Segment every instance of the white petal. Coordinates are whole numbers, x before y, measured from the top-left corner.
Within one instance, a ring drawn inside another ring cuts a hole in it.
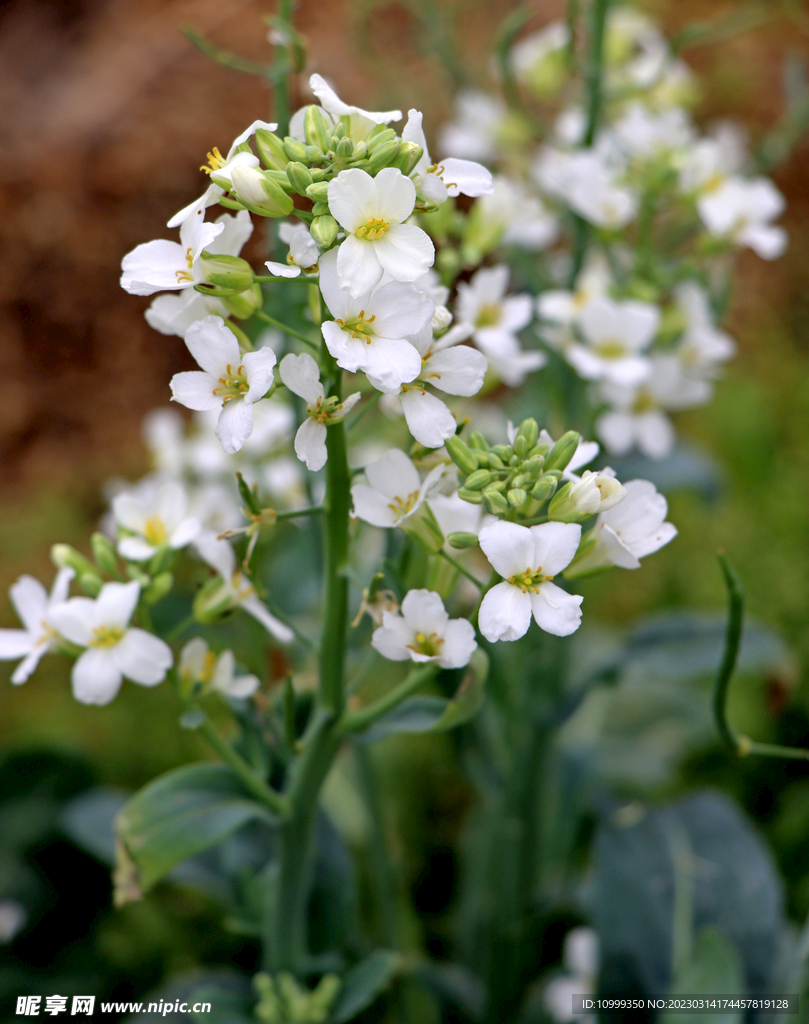
[[[0,629],[0,660],[11,660],[28,655],[36,643],[36,636],[26,630],[16,629]]]
[[[215,433],[221,444],[223,452],[230,455],[240,450],[252,432],[253,426],[253,405],[242,399],[235,399],[225,404],[219,417]]]
[[[206,249],[208,245],[224,231],[224,223],[205,223],[204,218],[204,208],[199,208],[180,225],[180,245],[185,255],[190,250],[194,261],[198,257],[199,253]]]
[[[140,533],[144,531],[147,518],[147,513],[143,502],[131,492],[124,492],[114,497],[111,504],[112,512],[116,522],[127,529]]]
[[[128,629],[120,641],[110,650],[114,652],[116,664],[124,676],[139,684],[151,686],[160,683],[173,663],[173,653],[168,644],[157,636],[138,628]]]
[[[300,355],[289,354],[284,357],[279,366],[279,373],[282,381],[287,388],[306,401],[308,405],[315,406],[318,400],[324,397],[324,389],[320,379],[320,372],[317,364],[311,355],[304,353]]]
[[[341,172],[328,183],[328,203],[331,214],[346,231],[352,234],[370,219],[379,215],[376,211],[376,191],[372,177],[365,171],[358,169],[350,169]]]
[[[28,631],[36,635],[42,632],[42,623],[47,615],[49,603],[48,593],[40,581],[29,575],[23,575],[11,586],[9,592],[10,598],[20,620]]]
[[[327,460],[327,450],[326,446],[327,428],[324,424],[311,417],[307,417],[301,425],[296,434],[294,445],[296,455],[300,461],[304,462],[310,471],[318,471],[324,466]]]
[[[327,307],[334,317],[346,320],[358,314],[360,309],[365,307],[361,305],[362,299],[356,304],[347,288],[342,288],[337,269],[337,261],[340,247],[332,249],[322,255],[319,262],[320,277],[319,282],[322,295]]]
[[[628,413],[616,410],[606,412],[597,418],[595,425],[595,430],[610,453],[622,455],[630,451],[634,442],[634,418]]]
[[[402,602],[401,610],[405,621],[413,633],[424,633],[428,635],[434,632],[441,637],[449,621],[449,617],[444,607],[443,601],[438,593],[425,589],[409,590]]]
[[[206,250],[211,253],[238,256],[243,246],[252,235],[253,231],[253,223],[249,211],[241,210],[236,215],[224,214],[213,223],[223,225],[223,232],[206,246]]]
[[[58,632],[70,641],[81,646],[87,646],[92,637],[92,630],[96,624],[95,611],[95,603],[92,599],[83,597],[74,597],[62,604],[55,606],[50,610],[49,621]]]
[[[196,637],[184,645],[180,653],[178,668],[181,677],[189,674],[196,678],[200,678],[205,670],[206,656],[209,650],[207,642],[202,637]]]
[[[238,344],[234,334],[226,327],[222,317],[208,316],[192,324],[186,333],[185,343],[201,369],[217,379],[224,373],[228,364],[235,370],[242,362]]]
[[[201,534],[195,541],[195,547],[204,561],[226,580],[230,581],[236,569],[236,558],[231,545],[227,540],[219,539],[213,531]]]
[[[444,642],[440,650],[439,664],[444,668],[459,668],[465,666],[478,646],[475,637],[475,630],[471,623],[465,619],[453,619],[448,623],[444,633]]]
[[[214,389],[219,387],[219,380],[204,371],[184,371],[173,376],[170,383],[173,399],[188,408],[198,411],[206,411],[219,408],[222,404],[222,398],[214,394]]]
[[[39,646],[27,654],[25,658],[18,664],[11,676],[11,682],[15,685],[20,685],[26,682],[36,669],[42,656],[47,650],[48,646]]]
[[[523,593],[520,588],[507,582],[502,582],[487,592],[482,601],[478,615],[478,627],[483,636],[491,642],[517,640],[526,633],[531,619],[531,602],[527,593]]]
[[[636,557],[641,558],[656,551],[674,539],[678,532],[676,528],[672,523],[663,522],[657,530],[647,535],[641,540],[636,541],[633,545],[632,552]]]
[[[70,567],[64,567],[59,570],[52,586],[49,600],[51,605],[63,602],[67,599],[69,594],[70,584],[75,576],[75,570]]]
[[[383,236],[370,244],[374,246],[376,258],[386,272],[396,281],[411,282],[422,276],[434,264],[435,252],[433,244],[428,235],[422,229],[410,224],[392,224]]]
[[[523,294],[508,297],[502,302],[500,326],[505,330],[515,334],[528,325],[533,318],[533,303],[530,295]]]
[[[676,434],[672,423],[664,413],[658,410],[652,410],[635,418],[635,429],[639,448],[643,453],[651,458],[660,459],[668,455],[673,449],[676,442]]]
[[[260,686],[260,680],[254,675],[245,675],[241,676],[233,676],[226,687],[213,683],[214,688],[232,697],[240,699],[246,699],[256,692]]]
[[[482,386],[488,364],[486,357],[481,352],[464,345],[437,352],[430,357],[424,365],[421,377],[437,388],[450,394],[468,397],[477,393]]]
[[[535,558],[535,540],[529,528],[512,523],[498,521],[482,529],[479,536],[480,546],[490,563],[500,576],[507,578],[514,575],[524,573],[526,569],[533,571],[536,567]]]
[[[265,346],[255,351],[245,353],[241,359],[249,389],[244,397],[244,401],[249,404],[257,402],[265,395],[273,381],[274,377],[273,369],[277,358],[271,348]]]
[[[382,277],[383,269],[377,256],[376,249],[378,243],[362,240],[350,233],[337,251],[337,271],[341,287],[346,288],[354,298],[372,290]]]
[[[178,227],[192,215],[197,209],[202,208],[204,209],[216,204],[225,191],[222,188],[212,182],[202,196],[179,211],[169,220],[166,227],[173,228]]]
[[[382,383],[383,389],[396,389],[404,383],[411,381],[418,376],[422,366],[421,358],[417,350],[408,342],[402,339],[391,339],[372,336],[370,345],[356,338],[346,342],[346,350],[354,353],[356,344],[360,345],[359,354],[364,357],[359,367],[370,376]]]
[[[282,643],[291,643],[294,639],[294,633],[290,628],[273,616],[256,595],[252,595],[242,602],[242,608],[263,625],[270,634]]]
[[[183,289],[194,283],[186,278],[178,277],[178,272],[187,273],[189,269],[185,257],[185,251],[178,243],[165,240],[155,240],[150,242],[141,244],[123,258],[122,265],[121,286],[130,294],[147,296],[159,291]]]
[[[455,434],[457,424],[448,407],[441,400],[418,387],[407,387],[400,396],[408,428],[415,439],[428,448],[440,448],[447,439]]]
[[[781,256],[786,249],[788,242],[788,236],[785,230],[778,226],[759,224],[751,224],[742,231],[739,236],[739,241],[748,246],[762,259],[773,260]]]
[[[196,539],[202,527],[200,521],[195,517],[188,517],[181,522],[171,534],[169,538],[169,545],[172,549],[177,550],[184,547]]]
[[[228,159],[231,159],[240,145],[249,140],[255,133],[257,129],[263,129],[272,132],[276,131],[278,127],[277,123],[264,122],[263,120],[255,120],[250,126],[234,139],[228,154]]]
[[[122,676],[118,668],[111,648],[91,648],[81,654],[74,665],[71,674],[73,695],[79,701],[86,704],[105,705],[111,702],[119,691],[122,681]]]
[[[376,215],[382,218],[392,226],[400,224],[410,216],[414,208],[416,195],[414,183],[400,171],[392,167],[386,167],[379,172],[373,180],[378,199],[378,211]]]
[[[369,312],[376,317],[373,327],[376,334],[388,338],[406,338],[417,333],[430,324],[434,311],[434,305],[424,292],[409,284],[394,282],[382,287],[371,296]]]
[[[287,278],[294,278],[299,276],[302,272],[300,267],[296,265],[291,265],[287,263],[282,263],[271,261],[266,261],[264,265],[271,274],[278,277]]]
[[[411,659],[413,653],[409,646],[413,644],[414,638],[413,631],[401,615],[385,612],[383,616],[383,626],[375,630],[372,636],[371,643],[372,647],[388,660],[402,661]]]
[[[144,538],[140,537],[127,536],[121,539],[117,546],[118,551],[122,557],[131,561],[144,561],[149,559],[157,552],[158,548],[147,542]]]
[[[440,176],[446,187],[449,196],[454,197],[461,194],[471,197],[476,197],[494,194],[494,185],[491,172],[482,165],[476,162],[457,158],[449,158],[441,161],[440,170]]]
[[[384,456],[365,467],[365,474],[370,486],[390,500],[398,496],[404,496],[421,488],[421,481],[418,471],[410,459],[402,450],[393,448],[389,450]]]
[[[530,528],[534,544],[534,559],[530,564],[533,569],[547,575],[555,576],[565,568],[574,557],[581,538],[581,526],[577,524],[570,524],[555,522],[544,523]]]
[[[140,595],[140,585],[136,580],[126,583],[111,582],[103,585],[95,603],[95,612],[98,624],[105,626],[116,626],[124,629],[128,624],[136,608]]]
[[[388,499],[378,491],[364,484],[355,484],[351,489],[351,494],[354,507],[353,516],[373,525],[384,528],[393,527],[399,517],[395,510],[391,508]]]
[[[568,636],[577,630],[581,621],[581,611],[580,606],[583,600],[581,596],[569,594],[551,582],[540,583],[538,594],[530,593],[530,603],[534,618],[542,630],[557,636]]]

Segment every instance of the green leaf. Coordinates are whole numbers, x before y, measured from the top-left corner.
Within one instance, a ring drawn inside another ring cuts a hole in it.
[[[699,933],[689,962],[674,981],[670,995],[746,994],[746,990],[740,958],[736,949],[716,928],[706,927]],[[710,1012],[681,1014],[677,1013],[667,1014],[665,1019],[673,1024],[739,1024],[745,1014],[741,1011],[730,1010],[724,1013]]]
[[[367,958],[348,971],[343,980],[343,986],[330,1019],[330,1024],[347,1024],[372,1003],[387,987],[398,967],[401,958],[397,953],[381,949],[375,951]]]
[[[116,832],[136,870],[138,888],[147,890],[179,863],[219,843],[249,821],[256,819],[271,823],[275,820],[268,810],[253,799],[235,774],[227,765],[203,763],[186,766],[163,775],[145,787],[124,806],[116,818]]]

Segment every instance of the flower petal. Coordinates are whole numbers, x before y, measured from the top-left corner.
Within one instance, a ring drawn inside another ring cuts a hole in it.
[[[422,483],[417,469],[403,450],[394,448],[389,450],[385,455],[365,467],[365,475],[371,487],[389,499],[419,491]]]
[[[43,654],[47,651],[48,647],[44,646],[38,646],[27,655],[17,666],[11,676],[11,682],[15,685],[20,685],[26,682],[36,669]]]
[[[42,620],[46,619],[49,605],[48,593],[40,581],[29,575],[23,575],[11,586],[9,592],[10,598],[20,620],[28,631],[36,635],[40,634],[43,629]]]
[[[386,167],[380,171],[373,180],[377,195],[377,211],[374,215],[382,218],[392,226],[400,224],[412,214],[415,205],[416,193],[414,183],[399,170],[393,167]]]
[[[534,545],[534,559],[530,564],[535,571],[540,571],[545,575],[555,576],[565,568],[575,556],[581,537],[581,526],[577,524],[550,522],[530,528]]]
[[[351,489],[351,494],[354,507],[353,516],[378,527],[385,528],[390,528],[394,526],[399,517],[397,512],[392,508],[385,496],[373,488],[363,484],[355,484]]]
[[[526,633],[531,619],[531,602],[527,593],[523,593],[519,588],[504,581],[489,590],[484,597],[478,613],[478,627],[483,636],[491,642],[517,640]]]
[[[265,261],[265,266],[270,273],[275,276],[285,278],[297,278],[302,272],[300,266],[291,265],[287,263],[283,263],[271,261]]]
[[[498,521],[482,529],[479,536],[480,546],[490,563],[500,576],[506,578],[536,569],[534,538],[529,528],[512,523]]]
[[[441,637],[449,621],[449,616],[444,607],[443,601],[438,593],[425,589],[409,590],[402,602],[401,610],[405,621],[413,633],[436,633]]]
[[[435,251],[432,241],[422,229],[410,224],[392,224],[381,238],[369,244],[374,247],[376,259],[383,269],[396,281],[411,282],[422,276],[434,263]]]
[[[234,454],[241,449],[245,442],[252,432],[253,426],[253,405],[242,399],[234,399],[224,405],[218,421],[215,433],[221,444],[224,453],[230,455]]]
[[[17,629],[0,629],[0,660],[12,660],[28,655],[36,643],[36,636],[27,630]]]
[[[391,339],[379,337],[372,337],[370,343],[360,342],[360,356],[365,355],[359,367],[370,377],[380,382],[383,390],[388,389],[395,390],[404,383],[411,381],[418,376],[422,366],[421,357],[415,347],[403,339]],[[347,351],[351,343],[347,342]],[[352,345],[351,352],[355,351]]]
[[[327,450],[326,445],[327,427],[312,417],[307,417],[301,425],[296,434],[294,445],[296,455],[300,461],[304,462],[310,471],[318,471],[324,466],[327,460]]]
[[[140,597],[140,585],[136,580],[126,583],[111,582],[103,585],[95,602],[95,609],[96,621],[99,625],[125,628],[131,619]]]
[[[111,648],[90,648],[81,654],[74,665],[71,674],[73,695],[80,702],[93,705],[105,705],[111,702],[119,691],[122,681],[122,675],[118,668]]]
[[[413,653],[408,645],[412,645],[414,640],[413,631],[401,615],[385,612],[383,616],[383,626],[376,629],[372,636],[371,643],[372,647],[388,660],[403,661],[411,659]]]
[[[128,536],[121,539],[117,545],[117,549],[121,556],[126,559],[132,561],[145,561],[149,559],[157,552],[158,548],[148,542],[143,538],[139,536]]]
[[[118,668],[124,676],[139,684],[151,686],[160,683],[173,663],[173,653],[168,644],[157,636],[138,628],[131,628],[126,631],[119,643],[112,648]]]
[[[488,363],[486,355],[464,344],[437,352],[430,356],[424,365],[421,378],[446,393],[468,397],[477,393],[482,387]]]
[[[207,411],[221,407],[222,399],[213,392],[219,385],[218,379],[203,371],[185,371],[174,375],[171,380],[172,400],[176,401],[188,408],[198,411]]]
[[[451,412],[444,402],[419,387],[406,387],[400,396],[408,428],[415,439],[428,448],[440,448],[447,439],[456,433],[457,424]]]
[[[347,289],[354,298],[369,292],[381,279],[383,272],[376,250],[379,243],[359,239],[351,233],[338,248],[337,255],[337,271],[341,287]]]
[[[288,389],[306,401],[308,405],[314,406],[318,400],[323,398],[325,393],[320,378],[319,368],[312,356],[306,353],[299,355],[289,354],[284,357],[279,366],[279,374],[282,381]]]
[[[270,348],[266,346],[255,351],[245,353],[241,360],[249,387],[249,391],[244,395],[244,400],[248,405],[257,402],[265,395],[273,381],[274,377],[273,369],[277,360],[275,352]]]
[[[140,244],[123,258],[120,284],[130,294],[148,296],[158,291],[183,289],[194,283],[186,277],[178,277],[178,272],[188,273],[189,269],[185,257],[185,251],[178,243],[162,239]]]
[[[328,203],[331,214],[346,231],[352,234],[370,219],[378,215],[376,211],[377,199],[373,178],[366,172],[360,169],[356,168],[342,171],[328,183]]]
[[[443,644],[440,652],[439,663],[442,668],[459,668],[465,666],[471,658],[478,645],[475,639],[475,631],[473,625],[465,619],[452,619],[447,625],[444,631]]]
[[[535,620],[542,630],[557,636],[568,636],[577,630],[581,621],[581,605],[583,598],[577,595],[571,595],[551,582],[544,582],[539,587],[539,593],[530,593],[530,605]]]
[[[75,597],[50,609],[49,620],[53,627],[68,640],[81,646],[87,646],[92,638],[92,630],[96,624],[95,611],[95,603],[92,599],[84,597]]]
[[[269,611],[256,595],[252,595],[242,602],[241,606],[245,611],[262,624],[267,631],[280,642],[288,644],[294,640],[294,633],[291,628],[282,623],[274,616]]]
[[[237,340],[233,333],[226,327],[222,317],[208,316],[190,325],[186,333],[185,343],[201,369],[217,379],[224,373],[229,363],[235,370],[242,361]]]

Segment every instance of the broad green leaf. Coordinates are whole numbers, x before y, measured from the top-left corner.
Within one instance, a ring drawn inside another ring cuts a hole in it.
[[[236,775],[227,765],[202,763],[186,766],[163,775],[145,787],[124,806],[116,818],[116,832],[128,856],[125,868],[134,870],[135,876],[127,881],[143,890],[148,889],[182,861],[218,843],[251,820],[275,821],[269,811],[252,798]]]
[[[740,957],[735,947],[716,928],[706,927],[699,934],[694,945],[690,961],[674,981],[670,993],[675,996],[679,994],[688,995],[732,994],[745,995],[746,990]],[[674,1024],[739,1024],[744,1016],[743,1011],[730,1010],[721,1013],[710,1011],[684,1014],[674,1013],[666,1014],[666,1020]]]
[[[348,971],[343,980],[343,986],[332,1013],[329,1024],[347,1024],[372,1003],[387,987],[399,965],[400,958],[397,953],[386,950],[376,950],[371,955]]]

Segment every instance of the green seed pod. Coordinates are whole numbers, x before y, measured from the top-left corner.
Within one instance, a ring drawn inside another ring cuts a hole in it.
[[[354,144],[352,139],[345,136],[339,140],[336,148],[336,152],[338,157],[345,160],[352,157],[354,150]]]
[[[396,138],[379,146],[370,154],[367,164],[368,170],[372,175],[376,174],[378,171],[392,164],[396,157],[400,143]]]
[[[284,171],[289,160],[282,140],[276,134],[265,129],[258,129],[255,134],[255,139],[260,158],[266,167],[276,170]]]
[[[527,492],[521,488],[512,488],[507,493],[507,499],[510,505],[516,508],[523,504],[527,499]]]
[[[307,163],[322,163],[326,158],[322,150],[318,146],[307,145],[305,149],[306,159]]]
[[[286,171],[290,183],[297,193],[305,197],[307,193],[307,189],[314,183],[311,174],[306,166],[302,162],[293,161],[288,164]]]
[[[415,143],[403,141],[400,145],[396,158],[391,164],[398,169],[406,176],[410,175],[423,156],[423,148]]]
[[[325,153],[330,147],[331,126],[320,106],[312,104],[307,107],[304,117],[304,134],[307,142],[310,146],[317,147]]]
[[[514,443],[514,449],[515,455],[517,455],[519,459],[523,459],[530,447],[525,437],[521,435],[518,435]]]
[[[315,203],[328,203],[328,182],[316,182],[307,187],[306,196]]]
[[[306,148],[304,144],[289,136],[284,139],[283,145],[288,161],[303,162],[306,160]]]
[[[492,489],[482,492],[482,502],[486,510],[493,515],[504,514],[508,512],[510,507],[505,497],[497,491]]]
[[[529,450],[536,444],[539,432],[538,424],[534,418],[526,418],[520,425],[518,429],[518,436],[525,438]]]
[[[541,477],[534,486],[531,492],[532,497],[539,501],[546,501],[553,497],[557,487],[557,480],[555,476],[546,474]]]
[[[478,538],[476,534],[467,532],[455,532],[448,535],[447,539],[451,547],[461,550],[471,548],[478,545]]]
[[[478,431],[474,431],[469,436],[468,443],[470,448],[486,452],[490,451],[490,447],[484,436]]]
[[[213,286],[219,290],[218,294],[226,294],[237,295],[250,289],[254,283],[253,270],[248,262],[238,257],[221,254],[211,254],[205,251],[199,256],[198,265],[204,282]]]
[[[452,436],[445,441],[445,446],[449,455],[452,460],[465,475],[476,472],[478,465],[477,461],[466,444],[457,434]]]
[[[575,431],[568,431],[556,442],[547,457],[545,462],[546,470],[555,469],[564,470],[572,458],[578,446],[580,439],[580,435]]]
[[[310,232],[314,240],[322,249],[326,249],[330,247],[336,239],[339,229],[339,227],[335,219],[329,215],[315,216],[310,226]]]
[[[484,469],[478,469],[467,477],[464,483],[465,488],[469,490],[481,490],[490,484],[492,480],[491,473]]]
[[[490,468],[495,469],[501,469],[505,467],[500,457],[492,450],[488,455],[488,464]]]
[[[143,593],[143,598],[146,604],[150,605],[154,604],[169,593],[173,586],[174,579],[172,573],[168,571],[164,571],[154,577],[148,587],[146,587]]]
[[[118,567],[118,557],[113,544],[107,536],[101,533],[97,532],[92,534],[91,539],[91,546],[96,563],[101,570],[111,575],[117,575]]]
[[[465,488],[460,488],[458,492],[459,497],[468,502],[475,504],[481,504],[482,500],[482,492],[469,490]]]

